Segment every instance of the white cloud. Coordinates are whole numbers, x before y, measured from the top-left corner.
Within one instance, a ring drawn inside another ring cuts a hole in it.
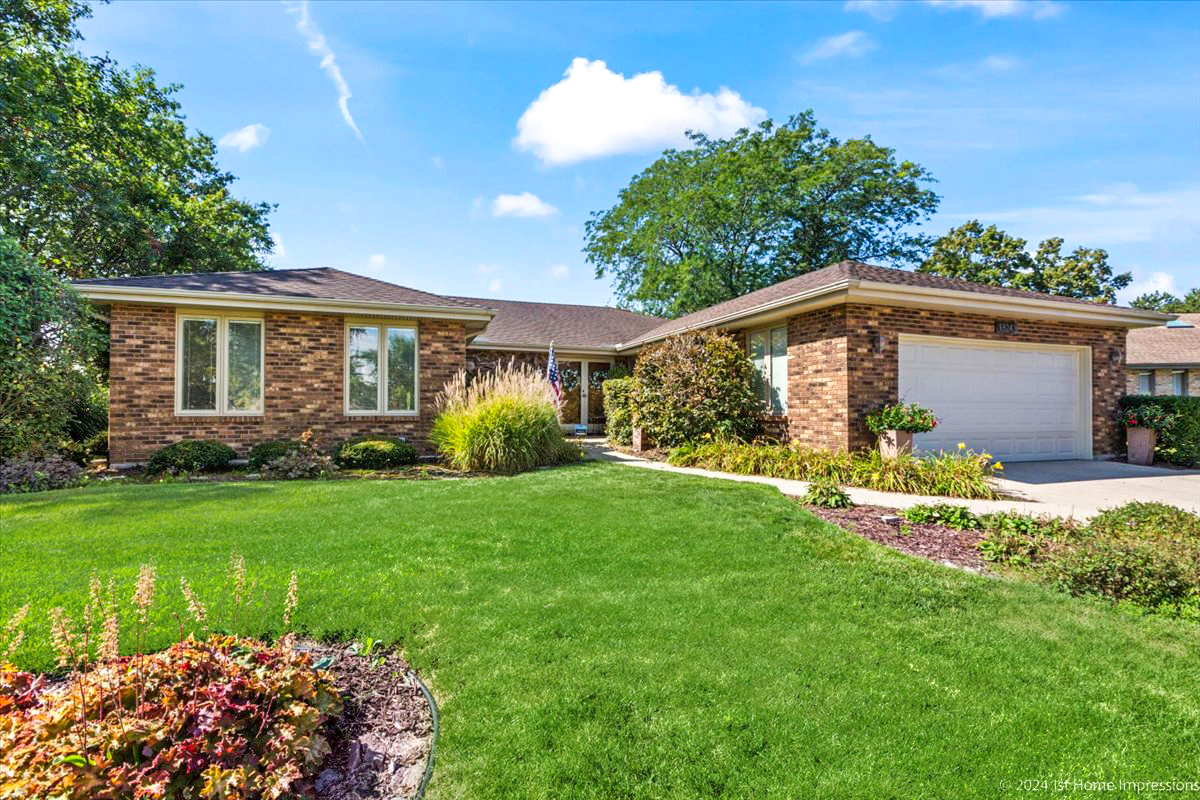
[[[501,269],[497,265],[481,263],[476,266],[476,273],[481,276],[497,273]]]
[[[695,130],[714,136],[727,136],[766,118],[766,110],[751,105],[736,92],[722,86],[716,93],[684,93],[676,86],[667,84],[661,71],[640,73],[628,78],[609,69],[604,61],[575,58],[564,74],[564,78],[539,94],[518,120],[518,134],[512,142],[517,149],[532,152],[545,164],[558,165],[622,153],[643,152],[660,148],[689,146],[684,131]]]
[[[269,128],[259,123],[255,123],[224,134],[219,140],[219,145],[223,147],[235,147],[239,152],[243,152],[266,143],[270,132]]]
[[[439,170],[443,167],[443,162],[441,156],[435,155],[430,157],[430,163],[433,168]]]
[[[558,209],[542,200],[532,193],[526,191],[518,195],[506,194],[499,194],[492,203],[492,214],[496,217],[510,216],[517,217],[544,217],[558,213]]]
[[[555,265],[550,268],[550,276],[558,281],[564,279],[569,276],[570,271],[569,267],[563,263],[558,265]]]
[[[487,287],[489,292],[496,293],[500,292],[502,290],[503,284],[500,278],[493,278],[488,283]]]
[[[363,137],[348,108],[348,100],[352,97],[352,93],[336,61],[336,55],[327,42],[323,34],[310,17],[308,0],[300,0],[300,2],[289,2],[285,4],[288,11],[298,16],[296,27],[306,39],[310,51],[320,57],[320,67],[324,70],[336,87],[338,94],[338,103],[343,119],[361,141]]]
[[[276,233],[271,233],[271,237],[273,245],[273,249],[272,254],[273,258],[280,259],[286,258],[287,252],[282,241],[280,234]]]
[[[386,267],[386,259],[385,254],[373,254],[368,257],[366,265],[366,270],[374,272],[380,272]]]
[[[843,9],[848,12],[855,12],[864,13],[880,21],[888,21],[895,17],[900,9],[900,0],[848,0],[844,4]]]
[[[816,61],[842,56],[859,57],[875,48],[876,44],[870,36],[861,30],[853,30],[845,33],[820,39],[802,58],[803,63],[812,63]]]
[[[1010,224],[1010,232],[1034,241],[1057,235],[1065,239],[1068,246],[1102,247],[1134,243],[1160,243],[1172,240],[1196,240],[1200,232],[1196,211],[1200,206],[1200,186],[1151,192],[1142,191],[1131,183],[1109,185],[1094,194],[1065,198],[1061,204],[1008,210],[988,211],[950,216],[957,219],[979,219],[985,224]]]
[[[1043,19],[1057,16],[1065,11],[1065,4],[1048,0],[924,0],[928,5],[948,10],[970,9],[979,11],[985,19],[1016,16],[1029,16],[1035,19]]]
[[[987,71],[996,73],[1007,72],[1017,68],[1022,63],[1020,59],[1012,56],[998,55],[991,55],[981,60],[980,64],[981,68]]]
[[[1165,292],[1177,296],[1184,294],[1179,289],[1174,275],[1160,271],[1154,271],[1146,278],[1139,280],[1135,280],[1118,293],[1118,302],[1125,304],[1143,294],[1157,292]]]

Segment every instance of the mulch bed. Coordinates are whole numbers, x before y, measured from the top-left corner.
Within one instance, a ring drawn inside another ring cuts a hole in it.
[[[898,511],[880,507],[862,505],[843,509],[829,509],[805,506],[810,512],[846,530],[905,553],[946,565],[977,572],[985,571],[985,564],[977,547],[983,536],[977,531],[964,531],[937,525],[913,523],[901,518],[896,522],[884,521],[883,516],[898,517]]]
[[[353,645],[306,642],[298,646],[310,652],[315,663],[325,663],[333,675],[344,704],[343,715],[331,723],[329,741],[332,751],[316,781],[317,796],[334,800],[389,800],[414,797],[420,785],[433,745],[432,711],[418,685],[411,679],[409,666],[397,653],[390,651],[374,652],[369,658],[359,654]]]

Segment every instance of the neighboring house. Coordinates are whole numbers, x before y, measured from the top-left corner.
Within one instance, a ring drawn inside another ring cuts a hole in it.
[[[1164,325],[1131,331],[1128,337],[1126,362],[1127,390],[1130,394],[1200,396],[1200,313],[1184,313]]]
[[[615,363],[631,364],[642,347],[688,329],[718,328],[740,338],[756,368],[766,430],[780,437],[831,449],[870,447],[873,441],[862,420],[871,409],[901,399],[931,407],[943,421],[934,432],[916,437],[920,449],[953,449],[960,440],[1005,460],[1090,458],[1116,454],[1123,447],[1115,416],[1123,392],[1126,331],[1164,323],[1167,315],[979,284],[844,261],[671,321],[604,307],[439,296],[331,269],[185,275],[79,281],[74,285],[107,313],[110,324],[110,454],[114,463],[142,463],[159,447],[182,438],[217,438],[244,452],[256,442],[312,430],[328,443],[365,432],[403,435],[425,448],[438,390],[459,369],[487,369],[512,357],[542,368],[551,341],[572,382],[563,423],[600,424],[598,381]]]

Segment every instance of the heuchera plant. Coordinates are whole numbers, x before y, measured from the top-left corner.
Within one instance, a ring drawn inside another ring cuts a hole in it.
[[[232,635],[216,634],[184,639],[180,620],[180,641],[163,652],[144,655],[145,627],[155,593],[155,569],[143,565],[132,601],[136,622],[134,655],[118,656],[117,601],[111,582],[106,598],[98,578],[94,577],[78,628],[59,607],[52,614],[52,639],[61,666],[71,670],[62,681],[50,681],[4,663],[0,668],[0,792],[4,797],[103,798],[190,798],[255,800],[312,795],[313,779],[330,750],[322,729],[327,719],[340,714],[342,705],[331,674],[314,667],[307,654],[292,649],[293,636],[286,632],[275,646]],[[20,644],[24,607],[0,633],[0,662],[6,661]],[[212,619],[185,579],[180,583],[191,617],[207,631]],[[246,593],[244,562],[235,555],[231,571],[234,609],[240,608]],[[285,633],[297,603],[296,577],[293,573],[284,608]]]
[[[915,404],[894,403],[885,406],[867,415],[866,424],[870,431],[877,435],[888,430],[895,430],[916,433],[924,433],[932,430],[940,423],[932,411]]]

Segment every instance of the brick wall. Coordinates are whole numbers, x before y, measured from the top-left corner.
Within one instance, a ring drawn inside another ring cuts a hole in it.
[[[176,310],[172,307],[114,304],[111,309],[110,458],[113,463],[144,462],[156,449],[184,438],[212,438],[228,443],[244,456],[253,444],[270,439],[296,436],[311,429],[327,447],[353,435],[384,434],[403,436],[428,453],[426,440],[433,415],[433,399],[439,389],[465,364],[465,329],[461,322],[445,320],[419,320],[419,415],[404,417],[383,415],[353,416],[344,415],[344,318],[339,315],[273,312],[264,314],[264,414],[256,416],[176,416],[174,411]]]
[[[1169,369],[1154,369],[1154,394],[1159,396],[1171,394],[1172,376],[1175,370]],[[1200,369],[1185,370],[1186,394],[1193,397],[1200,396]],[[1137,377],[1142,370],[1131,370],[1126,370],[1126,393],[1133,394],[1138,394]]]
[[[1020,320],[1017,334],[995,334],[994,316],[965,314],[935,310],[847,303],[789,319],[789,437],[804,444],[835,449],[855,449],[873,446],[873,438],[863,422],[866,413],[881,404],[898,401],[899,334],[912,334],[955,337],[992,341],[1088,346],[1092,351],[1093,448],[1095,457],[1120,452],[1123,438],[1114,420],[1119,399],[1124,392],[1123,364],[1112,366],[1110,355],[1114,349],[1124,353],[1125,330],[1046,321]],[[882,352],[874,353],[874,336],[878,333],[886,337]]]

